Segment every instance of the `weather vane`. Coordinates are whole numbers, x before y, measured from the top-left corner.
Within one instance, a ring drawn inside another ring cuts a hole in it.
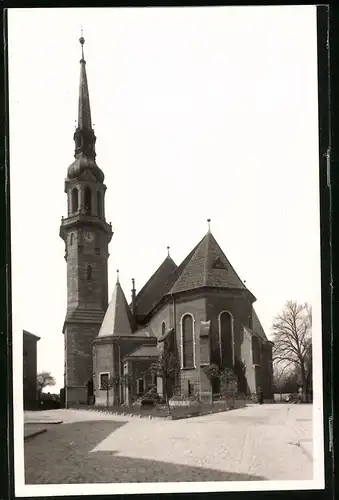
[[[83,36],[83,29],[81,24],[81,36],[79,40],[80,43],[82,48],[82,60],[84,60],[84,51],[83,46],[85,42],[85,40]]]

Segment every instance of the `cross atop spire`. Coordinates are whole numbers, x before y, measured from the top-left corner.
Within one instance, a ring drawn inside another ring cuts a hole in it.
[[[81,25],[81,36],[79,40],[80,43],[82,48],[82,57],[81,62],[84,61],[85,63],[84,56],[84,51],[83,46],[85,42],[85,40],[83,36],[83,29]]]

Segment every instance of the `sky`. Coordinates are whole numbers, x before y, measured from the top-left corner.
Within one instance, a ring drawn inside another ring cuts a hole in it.
[[[314,6],[237,7],[92,9],[17,9],[9,11],[9,87],[13,337],[19,356],[23,329],[38,335],[38,369],[50,371],[57,381],[55,391],[63,385],[63,323],[66,311],[66,266],[63,241],[59,237],[60,218],[66,215],[65,176],[74,154],[73,136],[77,112],[81,48],[78,40],[83,26],[92,115],[96,136],[97,163],[106,175],[106,220],[112,223],[114,234],[109,249],[109,295],[115,285],[116,269],[120,269],[120,281],[129,301],[132,277],[138,291],[166,257],[168,244],[172,258],[179,264],[208,230],[206,219],[211,218],[211,230],[238,274],[257,299],[255,308],[269,338],[274,316],[280,312],[287,300],[307,301],[319,310],[320,280],[319,187],[316,10]]]

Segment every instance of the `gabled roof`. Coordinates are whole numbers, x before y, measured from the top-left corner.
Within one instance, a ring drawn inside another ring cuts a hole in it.
[[[150,357],[154,358],[158,358],[160,354],[160,352],[156,346],[154,346],[142,345],[131,352],[124,356],[124,359],[129,358],[150,358]]]
[[[30,338],[35,339],[37,341],[38,341],[42,338],[32,333],[27,331],[28,330],[23,330],[23,335]]]
[[[224,288],[241,289],[246,290],[246,288],[218,244],[211,232],[208,232],[203,238],[193,251],[189,254],[180,267],[180,273],[168,293],[177,293],[202,287],[211,287]]]
[[[136,312],[137,316],[147,316],[152,310],[161,300],[164,296],[205,287],[223,288],[244,290],[248,290],[235,271],[212,234],[209,231],[187,256],[178,267],[171,258],[167,257],[136,297]]]
[[[117,282],[113,292],[111,301],[108,307],[101,327],[99,332],[98,337],[102,337],[116,335],[126,336],[127,335],[132,335],[132,315],[123,291],[119,282]]]
[[[136,296],[135,302],[136,314],[139,315],[146,315],[160,300],[167,292],[172,283],[170,279],[173,273],[178,267],[169,255],[163,262]]]

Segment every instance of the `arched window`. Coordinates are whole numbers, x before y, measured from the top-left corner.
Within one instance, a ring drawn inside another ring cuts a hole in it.
[[[219,330],[220,352],[220,357],[221,365],[224,369],[225,367],[232,368],[233,366],[233,320],[232,315],[228,312],[225,311],[220,314],[219,319]]]
[[[74,235],[75,234],[71,233],[70,238],[70,246],[72,246],[74,241]]]
[[[73,188],[71,196],[71,207],[72,213],[74,213],[78,211],[78,192],[77,188]]]
[[[102,217],[103,213],[102,208],[102,196],[100,191],[97,191],[97,213],[99,217]]]
[[[166,331],[166,325],[164,321],[162,322],[161,331],[161,335],[164,336]]]
[[[91,191],[87,186],[84,191],[84,208],[86,213],[91,213]]]
[[[93,266],[89,265],[87,267],[87,280],[91,280],[92,278],[92,267]]]
[[[193,318],[190,314],[186,314],[182,319],[182,368],[194,368],[194,341],[193,334],[194,336],[193,329]]]

